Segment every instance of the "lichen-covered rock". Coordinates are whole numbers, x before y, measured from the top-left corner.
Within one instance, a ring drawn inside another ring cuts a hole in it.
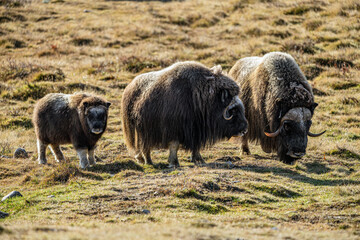
[[[17,197],[22,197],[22,194],[20,192],[16,191],[13,191],[7,195],[3,197],[1,201],[4,201],[10,198]]]
[[[9,216],[9,213],[7,213],[0,211],[0,219],[5,218]]]
[[[17,148],[14,153],[14,158],[28,158],[28,155],[27,151],[23,148]]]

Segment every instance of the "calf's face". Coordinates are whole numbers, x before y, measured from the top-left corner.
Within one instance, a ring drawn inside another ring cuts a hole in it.
[[[107,106],[100,105],[98,106],[91,106],[87,108],[85,114],[86,122],[88,126],[89,130],[92,134],[101,134],[105,131],[107,123],[108,107],[111,105],[108,102]]]

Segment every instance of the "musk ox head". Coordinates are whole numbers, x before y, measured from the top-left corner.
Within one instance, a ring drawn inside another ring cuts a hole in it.
[[[307,136],[316,137],[322,135],[325,131],[318,134],[314,134],[309,131],[312,123],[311,119],[313,111],[317,105],[317,103],[313,103],[311,109],[303,107],[298,107],[290,109],[281,119],[280,126],[275,132],[271,133],[265,132],[266,136],[274,138],[277,137],[278,147],[278,155],[283,162],[289,164],[293,163],[295,160],[300,158],[304,156],[306,152],[307,144],[308,140]]]
[[[90,134],[98,135],[103,133],[105,131],[107,124],[108,113],[108,109],[111,104],[110,102],[106,102],[103,100],[99,98],[93,97],[89,97],[84,99],[81,103],[79,107],[81,112],[82,117],[81,120],[83,127],[83,128],[87,129]]]
[[[216,125],[214,129],[220,132],[213,134],[221,137],[219,138],[230,138],[234,136],[243,136],[247,131],[248,123],[245,117],[245,110],[242,101],[238,98],[239,88],[233,80],[222,73],[222,70],[220,64],[210,69],[215,75],[207,77],[207,81],[217,81],[217,83],[224,83],[219,86],[213,90],[211,88],[209,92],[215,95],[214,103],[210,105],[209,113],[212,113],[212,117]]]

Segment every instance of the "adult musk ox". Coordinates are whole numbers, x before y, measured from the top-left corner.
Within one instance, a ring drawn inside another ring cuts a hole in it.
[[[107,126],[108,110],[110,103],[100,97],[84,93],[79,93],[71,95],[58,93],[51,93],[42,98],[36,103],[33,115],[33,122],[37,138],[38,156],[38,160],[40,164],[47,164],[46,154],[46,147],[50,144],[50,148],[57,162],[65,159],[58,145],[72,143],[80,159],[80,167],[83,168],[95,164],[94,151],[96,143],[104,132]]]
[[[210,69],[199,63],[193,62],[180,62],[162,70],[139,75],[125,88],[122,99],[122,119],[125,142],[129,149],[134,153],[137,160],[142,163],[153,164],[149,152],[154,148],[169,148],[169,167],[179,167],[179,162],[177,156],[179,145],[192,152],[192,160],[196,165],[204,163],[199,151],[201,147],[212,144],[221,139],[229,138],[235,135],[243,135],[247,129],[247,122],[244,115],[244,107],[238,96],[239,88],[233,80],[223,74],[220,66],[216,66]]]
[[[243,102],[246,110],[246,117],[249,122],[249,131],[242,139],[242,152],[249,154],[248,140],[260,143],[263,150],[268,153],[277,151],[280,160],[287,164],[291,163],[305,154],[308,140],[306,136],[317,137],[324,133],[316,134],[309,132],[311,121],[315,108],[318,104],[314,102],[314,96],[310,85],[294,59],[288,54],[279,52],[267,53],[262,57],[249,57],[241,59],[234,65],[229,74],[239,85],[241,90],[240,94],[240,98]]]

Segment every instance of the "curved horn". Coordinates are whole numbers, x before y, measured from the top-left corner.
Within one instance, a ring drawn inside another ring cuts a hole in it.
[[[240,99],[239,100],[239,96],[234,96],[231,102],[230,103],[225,109],[223,113],[223,116],[225,120],[231,120],[233,117],[233,115],[229,116],[231,117],[227,117],[227,115],[228,111],[229,111],[235,107],[240,105],[242,109],[244,109],[243,105]]]
[[[308,135],[311,137],[318,137],[325,133],[326,131],[326,130],[320,133],[315,134],[310,132],[308,132]]]
[[[269,137],[274,138],[272,137],[277,137],[280,133],[281,129],[283,128],[284,122],[285,121],[281,121],[281,123],[279,127],[275,132],[271,133],[265,132],[264,130],[264,134]]]
[[[223,112],[223,116],[225,120],[231,120],[233,117],[233,115],[232,115],[229,117],[226,116],[228,111],[231,106],[231,104],[229,104],[225,109]]]
[[[269,133],[264,131],[264,134],[267,136],[272,138],[278,136],[280,133],[281,127],[279,127],[278,130],[272,133]]]

